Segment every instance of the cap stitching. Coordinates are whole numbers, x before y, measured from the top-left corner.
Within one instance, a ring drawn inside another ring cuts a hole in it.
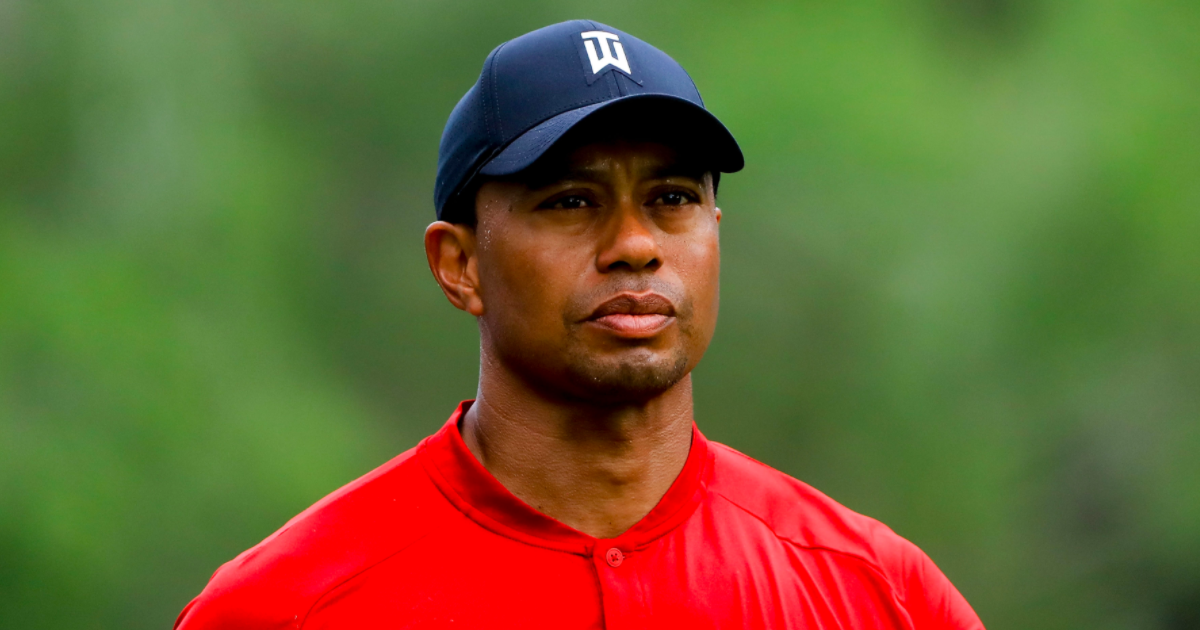
[[[485,72],[481,73],[479,81],[481,95],[480,98],[484,105],[483,110],[483,115],[485,127],[485,133],[490,141],[491,136],[489,108],[487,105],[487,88],[483,87],[487,77],[486,68],[489,68],[494,62],[494,58],[505,44],[502,44],[494,50],[485,61]]]
[[[497,61],[500,53],[504,47],[508,42],[505,43],[498,47],[491,66],[491,85],[493,97],[493,105],[495,112],[499,137],[498,140],[503,141],[505,136],[503,129],[503,122],[500,113],[496,76],[496,72]]]

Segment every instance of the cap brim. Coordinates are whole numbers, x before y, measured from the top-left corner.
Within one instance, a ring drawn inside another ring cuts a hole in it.
[[[634,115],[641,104],[660,104],[673,109],[677,107],[693,116],[669,117],[664,119],[664,124],[688,125],[695,132],[694,137],[705,148],[714,170],[728,174],[743,169],[744,159],[740,148],[730,132],[716,117],[702,107],[686,99],[662,94],[638,94],[618,98],[582,107],[559,114],[544,121],[517,137],[480,169],[479,173],[486,176],[505,176],[517,173],[532,165],[572,129],[592,115],[616,106],[633,108],[630,113]]]

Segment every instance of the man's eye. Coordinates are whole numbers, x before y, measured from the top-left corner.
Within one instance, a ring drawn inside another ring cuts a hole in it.
[[[540,207],[547,209],[574,209],[588,207],[592,205],[587,198],[579,195],[571,195],[556,199],[543,203]]]
[[[696,202],[695,197],[687,193],[680,191],[672,191],[659,196],[656,200],[656,205],[678,206]]]

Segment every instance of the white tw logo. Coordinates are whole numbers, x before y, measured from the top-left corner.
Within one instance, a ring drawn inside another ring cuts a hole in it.
[[[617,35],[601,31],[590,31],[581,33],[594,76],[604,68],[610,65],[623,71],[627,74],[632,74],[622,45]],[[601,54],[597,55],[597,45]]]

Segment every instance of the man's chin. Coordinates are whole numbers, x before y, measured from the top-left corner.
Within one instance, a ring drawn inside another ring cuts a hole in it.
[[[618,405],[642,403],[660,396],[681,381],[688,374],[688,362],[686,356],[679,355],[654,361],[627,361],[608,364],[593,362],[576,363],[568,366],[567,373],[575,395],[600,405]]]

